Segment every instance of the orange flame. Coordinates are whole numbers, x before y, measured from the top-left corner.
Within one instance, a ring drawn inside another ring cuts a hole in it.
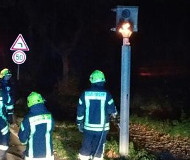
[[[126,22],[128,23],[124,23],[120,29],[119,30],[119,31],[122,35],[124,38],[129,38],[131,36],[132,32],[130,28],[131,24],[130,26],[130,23]]]

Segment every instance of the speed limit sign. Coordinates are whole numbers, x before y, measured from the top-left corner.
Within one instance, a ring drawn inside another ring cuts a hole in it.
[[[17,64],[21,64],[25,62],[26,58],[26,54],[22,51],[20,50],[18,50],[14,52],[12,56],[12,58],[13,62]]]

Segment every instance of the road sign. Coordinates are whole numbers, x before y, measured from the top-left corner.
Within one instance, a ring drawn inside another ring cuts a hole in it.
[[[23,51],[19,50],[17,51],[15,51],[12,56],[12,60],[15,62],[13,63],[20,64],[24,63],[26,59],[26,55]]]
[[[29,49],[22,35],[23,34],[19,34],[15,41],[11,47],[10,50],[16,50],[29,51]]]

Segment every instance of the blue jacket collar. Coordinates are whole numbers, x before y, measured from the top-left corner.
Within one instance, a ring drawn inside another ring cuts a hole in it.
[[[47,112],[47,109],[43,103],[39,103],[41,104],[37,104],[32,106],[31,107],[29,111],[29,113],[34,114],[42,113]]]
[[[97,82],[99,83],[95,83],[91,85],[91,89],[94,90],[100,90],[105,89],[104,85],[105,87],[105,83],[103,82]]]

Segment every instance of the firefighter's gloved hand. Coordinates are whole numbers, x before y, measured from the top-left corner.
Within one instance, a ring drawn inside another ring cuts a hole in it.
[[[117,112],[112,114],[111,113],[111,118],[112,116],[115,120],[117,117],[118,113]]]
[[[79,133],[80,131],[82,133],[84,129],[84,125],[85,124],[82,123],[78,124]]]

